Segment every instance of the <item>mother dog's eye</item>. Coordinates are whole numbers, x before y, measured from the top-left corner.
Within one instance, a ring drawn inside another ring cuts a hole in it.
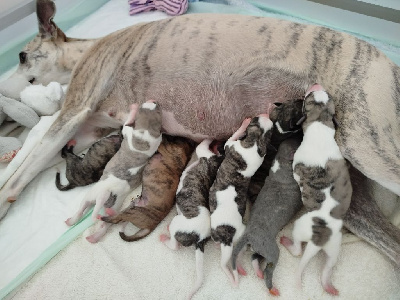
[[[20,52],[19,55],[19,59],[21,64],[24,64],[26,62],[26,58],[27,54],[26,52]]]

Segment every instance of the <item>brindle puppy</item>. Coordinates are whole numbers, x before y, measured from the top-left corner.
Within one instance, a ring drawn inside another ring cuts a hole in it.
[[[131,202],[129,206],[120,213],[114,216],[102,217],[102,221],[115,224],[121,222],[130,222],[141,230],[131,236],[127,236],[123,231],[119,233],[122,239],[129,242],[136,241],[145,237],[150,234],[171,210],[175,201],[175,196],[180,177],[194,149],[194,142],[184,138],[163,135],[163,139],[156,154],[150,159],[143,171],[141,196]]]
[[[166,244],[171,249],[176,250],[179,243],[186,247],[191,246],[195,246],[196,252],[196,269],[197,277],[195,285],[190,293],[189,298],[193,296],[201,286],[204,275],[203,270],[204,246],[209,239],[211,234],[210,217],[209,206],[208,201],[210,188],[214,181],[219,167],[222,161],[223,156],[213,153],[210,149],[211,140],[203,140],[197,147],[188,166],[183,173],[181,177],[176,196],[178,215],[172,220],[169,228],[171,236],[170,238],[165,235],[160,235],[160,240]]]
[[[56,172],[56,179],[55,183],[58,189],[62,191],[66,191],[79,186],[85,186],[98,181],[102,176],[105,166],[120,148],[122,140],[122,135],[120,131],[119,134],[105,137],[94,143],[83,157],[75,155],[73,151],[74,146],[65,145],[61,152],[61,156],[66,160],[66,177],[69,183],[66,185],[62,185],[60,179],[60,173]]]
[[[227,266],[231,256],[233,245],[243,233],[245,229],[243,222],[243,217],[245,210],[248,197],[247,192],[251,178],[262,163],[266,152],[267,145],[271,137],[272,122],[263,114],[250,120],[246,119],[241,126],[225,144],[225,158],[217,172],[217,176],[211,188],[209,197],[211,216],[211,237],[216,242],[221,243],[221,267],[233,284],[237,286],[237,281],[233,277]]]
[[[250,202],[253,204],[256,198],[264,184],[267,176],[279,147],[280,143],[284,140],[294,135],[298,136],[302,136],[301,124],[297,124],[303,116],[302,108],[303,106],[303,99],[296,99],[294,100],[289,100],[283,103],[274,103],[275,107],[269,115],[270,119],[274,124],[270,143],[268,145],[268,150],[260,167],[252,177],[249,187],[248,193]]]

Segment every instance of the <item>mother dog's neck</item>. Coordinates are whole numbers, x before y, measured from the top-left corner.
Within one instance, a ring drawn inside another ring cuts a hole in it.
[[[84,54],[98,39],[85,39],[67,38],[67,41],[58,45],[59,50],[61,51],[62,55],[58,56],[58,62],[65,70],[69,71],[71,76],[73,69],[76,65],[78,61],[82,58]]]

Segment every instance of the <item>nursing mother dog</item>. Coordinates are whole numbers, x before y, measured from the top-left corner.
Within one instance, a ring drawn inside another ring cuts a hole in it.
[[[68,38],[53,21],[55,6],[53,1],[38,0],[37,7],[39,34],[21,50],[19,67],[13,76],[35,83],[46,84],[51,81],[69,82],[69,88],[59,116],[42,139],[0,190],[0,216],[4,217],[11,204],[31,180],[46,167],[49,157],[58,157],[61,148],[74,137],[83,148],[98,138],[99,128],[118,128],[126,118],[131,104],[140,104],[150,99],[156,100],[163,109],[163,128],[165,132],[199,141],[207,138],[224,140],[231,136],[245,118],[267,113],[271,103],[304,97],[305,91],[316,82],[323,86],[333,96],[339,124],[335,138],[344,157],[360,172],[400,195],[400,68],[373,46],[352,36],[322,27],[300,24],[278,19],[238,15],[192,14],[137,25],[123,29],[97,40],[81,40]],[[355,209],[350,208],[351,217],[346,219],[346,226],[379,248],[400,266],[400,234],[382,216],[372,200],[355,196],[351,199]],[[384,225],[391,227],[395,235],[380,230]]]

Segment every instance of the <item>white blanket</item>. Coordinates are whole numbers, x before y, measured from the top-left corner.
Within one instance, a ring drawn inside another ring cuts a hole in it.
[[[173,210],[157,229],[148,237],[138,242],[128,243],[121,240],[118,234],[119,226],[113,226],[98,244],[89,244],[84,237],[89,234],[86,231],[56,256],[25,284],[8,297],[16,299],[184,299],[190,290],[195,278],[195,263],[194,248],[182,248],[177,251],[170,250],[159,241],[159,235],[166,232],[166,226],[177,212]],[[79,188],[66,192],[59,192],[54,185],[55,174],[58,168],[63,173],[66,164],[62,163],[41,173],[23,192],[16,203],[12,205],[6,218],[0,222],[0,290],[68,229],[63,221],[74,213],[89,187]],[[334,269],[333,282],[340,292],[338,299],[399,299],[400,291],[399,279],[400,272],[394,268],[393,264],[373,247],[356,239],[356,242],[343,244],[338,262]],[[206,245],[205,256],[205,278],[203,286],[193,299],[259,299],[272,298],[267,292],[264,282],[255,276],[250,264],[250,251],[246,252],[244,266],[248,273],[247,277],[241,277],[239,287],[234,289],[219,266],[220,250],[211,242]],[[303,290],[298,290],[295,286],[295,271],[300,259],[290,255],[287,250],[280,246],[280,259],[274,275],[274,285],[281,291],[281,299],[332,299],[322,289],[319,278],[324,261],[324,254],[319,254],[310,263],[303,274]],[[167,16],[160,12],[144,13],[129,17],[126,0],[112,0],[94,14],[67,32],[69,36],[82,38],[99,37],[116,30],[140,22],[163,18]],[[284,234],[290,236],[292,224],[289,224],[278,237]],[[51,124],[51,119],[42,119],[43,126]],[[140,188],[131,194],[139,194]]]

